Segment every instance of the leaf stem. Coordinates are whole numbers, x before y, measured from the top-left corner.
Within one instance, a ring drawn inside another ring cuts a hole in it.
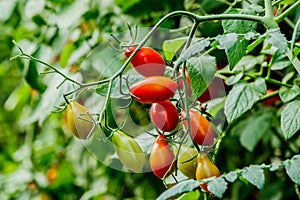
[[[290,7],[278,16],[275,18],[275,21],[278,23],[285,19],[288,15],[289,15],[300,5],[300,1],[298,1],[295,3]]]

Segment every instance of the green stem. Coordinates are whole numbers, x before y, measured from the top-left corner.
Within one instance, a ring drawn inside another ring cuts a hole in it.
[[[264,0],[265,8],[265,17],[266,17],[270,19],[270,18],[274,19],[272,4],[271,0]]]
[[[275,18],[275,21],[278,23],[285,19],[288,15],[289,15],[300,5],[300,1],[298,1],[295,3],[290,7],[278,16]]]
[[[274,79],[272,79],[268,77],[265,78],[265,79],[267,82],[282,86],[289,87],[287,88],[292,88],[293,86],[289,84],[283,83]]]

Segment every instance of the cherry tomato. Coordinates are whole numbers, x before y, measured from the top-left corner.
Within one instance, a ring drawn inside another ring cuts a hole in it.
[[[75,101],[68,103],[68,105],[66,111],[66,116],[67,126],[70,131],[71,131],[73,135],[80,139],[86,139],[90,136],[94,126],[93,120],[89,113],[88,109],[82,105]]]
[[[196,179],[197,158],[197,152],[195,148],[190,147],[182,145],[179,153],[177,165],[178,169],[186,176],[192,179]]]
[[[176,162],[172,163],[175,157],[173,152],[172,152],[168,143],[165,136],[161,135],[159,135],[156,139],[152,148],[150,155],[150,166],[153,172],[157,177],[161,179],[168,176],[175,170]]]
[[[204,178],[209,178],[214,176],[218,177],[220,176],[220,172],[218,168],[212,161],[208,156],[206,153],[199,153],[197,159],[197,160],[196,179],[199,180],[206,179]],[[203,183],[205,184],[200,184],[200,186],[204,191],[209,192],[208,188],[207,187],[207,183]]]
[[[147,77],[131,86],[130,91],[133,95],[137,101],[144,103],[153,103],[165,101],[173,96],[177,88],[177,83],[174,81],[166,77],[160,76],[150,76],[152,77]]]
[[[179,120],[179,118],[177,110],[175,106],[168,100],[165,101],[156,103],[153,103],[151,107],[150,112],[151,119],[154,125],[161,130],[165,132],[168,132],[173,130],[177,127]]]
[[[161,56],[158,52],[151,48],[147,47],[141,47],[135,55],[131,61],[131,63],[136,71],[142,75],[146,77],[151,76],[163,76],[165,71],[165,66],[163,58]],[[134,51],[137,47],[137,46],[127,48],[124,53],[126,58],[128,58]]]
[[[194,110],[189,110],[190,120],[190,133],[192,138],[195,143],[200,145],[209,146],[213,144],[214,142],[214,132],[210,125],[210,122],[198,112]],[[184,128],[187,130],[188,126],[188,121],[185,119],[183,121]],[[186,117],[186,111],[183,111],[182,114],[182,118],[184,118]]]
[[[111,138],[111,140],[114,146],[114,148],[122,164],[129,169],[135,172],[141,172],[144,166],[145,162],[145,155],[139,145],[134,139],[123,132],[119,130],[115,132],[114,132]]]

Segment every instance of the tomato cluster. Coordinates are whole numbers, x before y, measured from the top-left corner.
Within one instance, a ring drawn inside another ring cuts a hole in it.
[[[216,134],[210,122],[197,108],[198,103],[187,106],[183,102],[182,95],[186,95],[191,99],[192,91],[188,74],[188,70],[185,71],[186,78],[187,94],[185,94],[183,79],[174,79],[164,76],[166,68],[162,57],[158,52],[151,48],[147,47],[141,47],[131,59],[131,63],[134,69],[144,77],[143,79],[130,86],[130,92],[134,100],[144,104],[149,105],[149,115],[152,123],[158,133],[156,137],[149,156],[149,161],[150,167],[153,172],[158,178],[163,179],[172,174],[177,168],[188,178],[200,180],[213,176],[219,176],[220,173],[218,169],[205,152],[206,147],[210,147],[214,145]],[[146,161],[146,157],[142,149],[136,140],[119,129],[112,131],[112,135],[109,138],[121,163],[128,169],[135,172],[142,172]],[[79,139],[87,139],[91,134],[94,125],[93,120],[87,108],[74,101],[67,105],[67,126],[72,133]],[[136,46],[127,48],[124,53],[126,58],[129,58],[136,49]],[[205,191],[208,191],[206,183],[199,186]],[[192,146],[184,144],[187,138],[192,142]],[[182,75],[182,69],[180,68],[177,75]],[[174,95],[178,92],[177,96]]]

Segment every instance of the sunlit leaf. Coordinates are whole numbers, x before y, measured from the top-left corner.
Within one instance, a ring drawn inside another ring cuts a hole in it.
[[[299,185],[300,185],[300,155],[295,155],[292,159],[287,161],[286,163],[285,161],[285,168],[288,175],[291,179],[291,180]]]
[[[281,114],[281,128],[283,132],[284,136],[286,140],[290,138],[300,130],[300,100],[296,100],[286,105]]]
[[[242,174],[243,177],[248,180],[251,184],[255,185],[259,190],[263,189],[265,181],[265,178],[263,170],[261,166],[257,165],[251,165],[248,167],[243,169]]]

